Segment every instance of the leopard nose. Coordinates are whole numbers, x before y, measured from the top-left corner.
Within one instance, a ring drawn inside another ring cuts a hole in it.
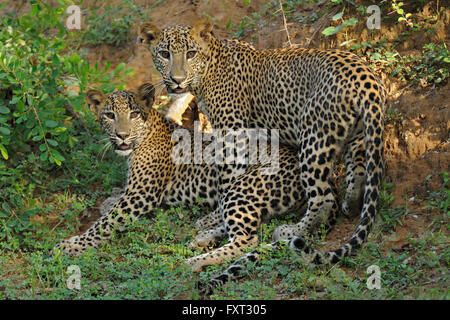
[[[183,76],[173,76],[171,77],[172,81],[173,81],[177,84],[180,84],[187,78]]]
[[[129,134],[125,132],[116,132],[117,137],[122,138],[120,139],[125,140],[128,136],[129,138]]]

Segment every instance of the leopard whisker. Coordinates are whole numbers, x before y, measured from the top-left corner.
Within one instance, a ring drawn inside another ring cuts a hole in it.
[[[104,137],[106,138],[101,139],[97,142],[99,142],[99,144],[104,142],[105,141],[109,140],[111,138],[108,137]]]
[[[107,151],[111,148],[112,148],[112,144],[111,141],[108,141],[102,148],[102,149],[99,153],[102,151],[103,151],[101,158],[101,161],[103,161],[103,159]]]
[[[164,87],[159,87],[161,88],[155,88],[155,96],[160,96],[161,92],[163,91]]]
[[[154,86],[164,84],[164,80],[162,79],[158,81],[157,81],[154,83],[153,84]]]

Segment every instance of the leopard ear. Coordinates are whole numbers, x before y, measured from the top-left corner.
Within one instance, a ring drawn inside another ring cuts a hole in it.
[[[207,18],[203,18],[194,24],[192,31],[194,36],[196,36],[202,40],[208,43],[213,35],[212,32],[213,28],[213,24],[211,20]]]
[[[138,90],[138,96],[139,100],[143,101],[146,107],[148,108],[152,108],[155,98],[155,89],[152,83],[145,83],[139,87]]]
[[[91,89],[87,91],[86,95],[86,99],[89,105],[91,110],[97,117],[98,120],[104,103],[106,99],[105,95],[100,91],[95,89]]]
[[[158,28],[152,24],[147,22],[146,22],[139,26],[137,42],[145,43],[149,44],[159,36],[161,32],[160,32]]]

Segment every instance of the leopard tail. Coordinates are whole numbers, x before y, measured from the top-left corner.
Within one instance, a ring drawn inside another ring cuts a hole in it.
[[[302,237],[293,237],[289,242],[291,249],[302,255],[306,254],[307,260],[315,264],[319,264],[336,263],[344,257],[350,256],[354,251],[362,246],[367,240],[369,234],[373,226],[376,216],[384,166],[383,158],[384,146],[384,122],[383,122],[385,94],[383,88],[379,91],[369,92],[365,98],[362,109],[360,113],[363,121],[364,129],[366,168],[365,186],[363,198],[363,204],[359,222],[355,231],[348,242],[339,248],[335,250],[327,252],[321,252],[310,247]]]

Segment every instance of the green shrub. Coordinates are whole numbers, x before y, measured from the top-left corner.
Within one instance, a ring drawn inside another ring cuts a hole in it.
[[[82,97],[67,89],[71,85],[79,86],[83,92],[88,83],[103,83],[102,87],[106,92],[113,89],[109,82],[125,67],[121,65],[108,76],[103,75],[96,66],[92,67],[77,54],[65,54],[65,42],[68,33],[61,22],[65,11],[64,7],[54,8],[39,1],[32,2],[33,8],[30,13],[17,17],[9,15],[1,21],[0,40],[0,107],[0,149],[2,157],[6,160],[19,156],[39,157],[40,161],[53,163],[60,165],[65,159],[64,154],[69,152],[76,140],[69,130],[75,112],[83,114],[85,110],[85,105]]]
[[[416,83],[420,83],[423,87],[442,84],[446,83],[450,75],[450,54],[445,44],[446,43],[440,44],[430,43],[423,46],[422,55],[409,57],[409,56],[402,57],[407,67],[400,66],[393,72],[393,76],[399,75],[402,79]]]
[[[104,43],[117,46],[127,42],[130,36],[129,31],[137,23],[143,22],[149,19],[148,14],[144,14],[145,10],[141,5],[136,5],[134,0],[124,0],[123,3],[113,7],[104,5],[90,9],[85,21],[85,25],[89,26],[83,34],[83,42],[89,44],[96,45]]]
[[[7,238],[11,239],[14,232],[23,232],[31,227],[27,219],[38,211],[45,210],[35,199],[35,192],[43,194],[56,188],[50,181],[50,175],[55,174],[64,162],[70,162],[69,168],[80,164],[92,176],[92,162],[95,156],[76,153],[87,151],[92,152],[93,148],[82,147],[94,132],[84,133],[89,125],[85,119],[93,123],[94,118],[85,104],[83,94],[77,95],[70,87],[79,87],[82,94],[88,86],[98,87],[106,93],[120,87],[119,82],[124,72],[125,64],[119,64],[115,70],[107,73],[110,67],[108,62],[103,70],[99,70],[98,65],[92,66],[77,54],[71,54],[66,44],[73,35],[64,27],[66,9],[69,1],[60,1],[61,7],[52,7],[41,1],[31,1],[30,13],[19,16],[13,13],[6,13],[0,22],[0,214],[0,239]],[[75,186],[79,175],[67,174],[71,180],[71,187]],[[90,163],[86,164],[82,161],[86,158]],[[6,5],[0,4],[0,9]],[[79,147],[81,137],[83,141]]]

